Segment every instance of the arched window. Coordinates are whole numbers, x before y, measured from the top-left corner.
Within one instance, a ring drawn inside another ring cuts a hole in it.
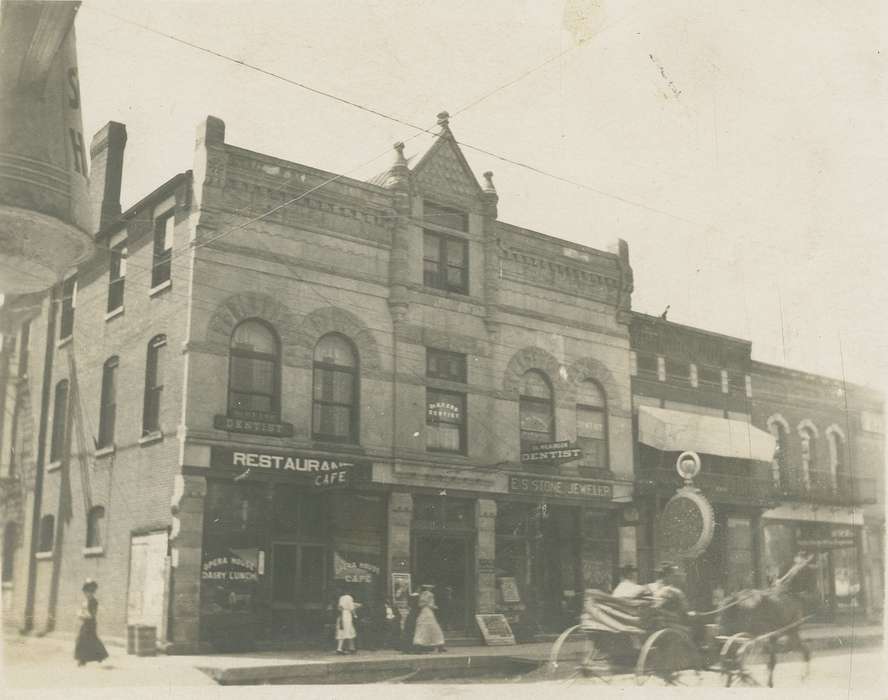
[[[548,379],[542,372],[533,369],[526,371],[522,378],[519,397],[519,415],[521,452],[525,452],[533,445],[554,440],[555,428],[552,389]]]
[[[599,385],[593,380],[585,380],[578,385],[578,394],[576,410],[577,432],[577,439],[578,447],[583,450],[584,455],[580,463],[582,467],[602,469],[608,468],[607,411],[604,393]]]
[[[799,432],[801,443],[802,479],[805,490],[810,490],[812,485],[812,478],[816,480],[818,476],[817,461],[817,434],[816,429],[809,421],[805,421],[799,428]]]
[[[147,354],[145,382],[143,419],[143,435],[159,432],[161,428],[160,420],[161,412],[162,394],[164,386],[164,378],[166,339],[166,335],[157,335],[149,342]]]
[[[344,337],[338,334],[328,334],[319,340],[314,351],[313,378],[313,407],[312,434],[314,439],[341,442],[358,443],[358,387],[357,356],[350,342]]]
[[[108,359],[103,366],[103,371],[100,404],[99,430],[97,442],[99,448],[110,446],[114,441],[114,433],[116,410],[116,393],[118,358],[115,356]]]
[[[280,412],[280,390],[279,344],[275,333],[262,321],[252,319],[240,323],[233,332],[230,347],[228,407],[229,415],[249,418],[260,417],[255,414],[265,414],[278,419]]]
[[[86,547],[91,548],[103,547],[104,543],[104,539],[103,534],[105,510],[103,506],[94,506],[88,511],[87,521]]]
[[[767,425],[769,431],[775,440],[775,451],[772,463],[772,479],[774,486],[779,489],[784,486],[783,482],[786,472],[788,464],[788,426],[782,416],[776,415],[769,417]]]
[[[66,429],[66,420],[68,389],[68,380],[62,380],[57,383],[55,390],[53,417],[53,421],[50,446],[50,462],[57,462],[61,460],[64,448]]]
[[[54,533],[55,521],[53,515],[45,515],[41,518],[39,531],[38,552],[51,552],[54,544]]]
[[[17,523],[11,521],[7,523],[4,529],[3,544],[2,567],[2,582],[12,582],[14,575],[15,552],[18,546],[18,528]]]
[[[846,493],[850,488],[850,481],[848,477],[847,464],[845,457],[845,445],[843,433],[837,426],[831,426],[826,431],[828,443],[830,459],[830,472],[833,488],[842,493]]]

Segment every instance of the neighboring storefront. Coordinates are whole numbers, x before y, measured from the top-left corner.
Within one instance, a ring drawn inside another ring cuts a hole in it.
[[[815,508],[809,505],[783,506],[766,512],[763,517],[763,562],[768,581],[773,580],[784,574],[790,567],[796,554],[802,551],[815,557],[811,565],[814,574],[808,578],[812,600],[816,603],[818,616],[826,621],[852,614],[863,614],[866,606],[864,580],[861,555],[862,518],[857,510],[849,508]]]

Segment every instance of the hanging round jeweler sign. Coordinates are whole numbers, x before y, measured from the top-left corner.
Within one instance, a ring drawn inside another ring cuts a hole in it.
[[[708,499],[693,486],[692,479],[699,473],[701,464],[697,453],[685,452],[680,455],[676,462],[677,471],[685,480],[686,486],[682,488],[668,501],[658,519],[657,528],[661,547],[682,558],[693,559],[698,557],[707,549],[713,538],[715,522],[714,510]]]

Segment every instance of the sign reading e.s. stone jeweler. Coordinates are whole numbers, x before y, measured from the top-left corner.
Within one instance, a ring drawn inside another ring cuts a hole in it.
[[[315,488],[324,488],[349,485],[356,481],[370,481],[372,466],[370,462],[346,460],[329,455],[309,454],[293,452],[273,452],[212,446],[211,451],[211,468],[231,471],[258,476],[265,474],[275,473],[304,483]]]
[[[611,500],[613,494],[612,483],[597,481],[587,481],[531,476],[509,476],[509,493],[535,494],[569,498]]]

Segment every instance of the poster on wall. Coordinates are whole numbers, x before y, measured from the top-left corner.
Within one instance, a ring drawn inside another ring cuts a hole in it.
[[[409,606],[409,597],[411,593],[411,573],[392,573],[392,600],[395,607],[399,609],[407,610]]]
[[[503,603],[520,603],[521,601],[516,579],[513,577],[502,577],[498,579],[502,595]]]

